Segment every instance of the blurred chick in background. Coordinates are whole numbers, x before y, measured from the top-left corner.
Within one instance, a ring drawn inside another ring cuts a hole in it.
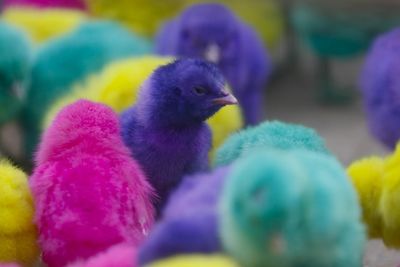
[[[48,126],[59,110],[63,107],[81,98],[103,103],[111,107],[117,112],[121,112],[136,102],[139,90],[141,86],[144,82],[157,67],[164,65],[172,61],[173,58],[153,56],[145,56],[143,57],[124,59],[108,65],[100,73],[90,76],[85,80],[79,84],[75,85],[73,89],[51,105],[47,112],[44,124],[44,129]],[[219,147],[228,136],[234,132],[242,128],[243,124],[240,109],[237,105],[231,105],[222,109],[209,119],[207,121],[212,131],[212,147],[211,156],[214,155],[215,148]]]
[[[28,184],[27,176],[20,170],[11,165],[8,161],[0,160],[0,263],[13,262],[17,262],[25,266],[32,266],[39,259],[39,249],[37,243],[37,231],[33,222],[34,210],[31,194]]]
[[[209,165],[208,154],[211,147],[211,132],[205,121],[226,105],[238,104],[236,98],[226,90],[226,81],[222,74],[214,65],[201,60],[193,59],[182,59],[158,68],[142,86],[136,104],[122,113],[121,118],[122,136],[125,143],[130,149],[133,156],[138,160],[160,198],[156,205],[159,213],[167,200],[170,193],[180,182],[185,175],[207,170]]]
[[[199,254],[197,255],[182,255],[174,257],[147,265],[144,267],[205,267],[203,266],[212,267],[240,267],[236,263],[227,257],[222,255],[203,255]]]
[[[29,75],[32,57],[29,40],[27,38],[22,32],[13,26],[0,21],[0,108],[0,125],[16,118],[23,105],[28,84]]]
[[[310,0],[300,0],[295,2],[292,9],[292,22],[296,31],[300,38],[304,40],[316,55],[319,61],[317,68],[317,73],[319,96],[321,101],[329,103],[345,103],[352,99],[353,93],[351,90],[346,90],[341,88],[333,81],[330,63],[331,59],[351,59],[363,53],[369,46],[373,40],[378,34],[391,28],[399,24],[400,22],[398,1],[386,0],[378,1],[374,0],[346,1]]]
[[[398,145],[394,153],[386,158],[372,157],[362,159],[354,162],[348,168],[348,173],[358,193],[363,211],[363,217],[368,229],[370,238],[381,238],[388,247],[396,248],[400,248],[400,212],[398,208],[399,204],[398,197],[400,193],[400,145]]]
[[[78,25],[86,20],[86,16],[83,12],[76,10],[54,8],[50,9],[40,9],[29,7],[10,7],[3,12],[1,18],[5,21],[20,28],[27,33],[36,44],[40,44],[49,40],[52,38],[65,34],[75,29]]]
[[[86,261],[79,261],[73,264],[68,265],[67,267],[138,267],[136,260],[136,247],[125,243],[121,244],[118,244],[90,258]]]
[[[357,267],[362,266],[362,258],[364,250],[365,236],[356,194],[349,181],[344,170],[333,157],[325,154],[306,150],[276,151],[259,150],[247,155],[236,162],[227,178],[220,204],[220,229],[222,241],[225,249],[243,266],[261,267],[292,266],[329,267]]]
[[[381,35],[375,41],[368,54],[360,80],[360,85],[369,129],[373,136],[390,149],[394,149],[400,138],[400,78],[398,74],[400,67],[400,27]]]
[[[81,100],[63,108],[43,136],[36,158],[36,167],[30,179],[30,183],[36,206],[36,220],[39,230],[39,242],[43,251],[42,257],[44,262],[50,267],[64,266],[79,259],[84,260],[101,252],[114,245],[125,242],[136,246],[142,242],[153,224],[154,216],[152,201],[154,194],[140,167],[131,156],[121,139],[118,119],[112,109],[102,104],[95,103],[85,100]]]
[[[299,125],[286,123],[278,121],[267,121],[255,127],[250,127],[230,136],[220,148],[219,147],[216,153],[216,157],[214,162],[216,166],[221,166],[230,164],[240,157],[257,148],[269,149],[276,148],[283,150],[302,149],[318,152],[326,154],[330,154],[325,144],[324,140],[315,130]]]
[[[189,254],[200,253],[204,254],[217,253],[221,252],[222,248],[218,231],[218,220],[217,205],[229,168],[224,167],[208,173],[185,177],[177,189],[172,193],[166,206],[162,213],[161,219],[151,232],[148,238],[139,249],[139,262],[141,266],[159,260],[182,254]]]
[[[12,6],[28,6],[44,8],[50,8],[54,7],[63,8],[82,9],[85,9],[85,4],[84,0],[3,0],[3,4],[5,7]]]
[[[67,35],[54,39],[41,48],[36,57],[32,71],[32,80],[27,97],[28,101],[23,111],[22,122],[25,135],[25,149],[27,157],[30,157],[35,148],[40,136],[42,123],[47,110],[53,102],[68,92],[73,84],[79,82],[89,75],[99,71],[108,64],[114,61],[125,57],[142,55],[151,52],[151,45],[147,40],[135,35],[123,27],[115,23],[106,21],[94,21],[82,24],[79,28]]]
[[[121,0],[114,2],[107,0],[86,0],[90,13],[97,17],[113,19],[121,22],[137,32],[146,36],[153,37],[165,21],[178,15],[185,8],[195,3],[203,2],[200,0],[176,0],[172,1],[146,0]],[[218,2],[224,4],[230,8],[244,20],[257,30],[270,50],[277,47],[283,35],[284,23],[284,19],[278,2],[273,0],[257,1],[244,2],[240,0],[219,0],[213,2]]]
[[[263,116],[263,93],[266,86],[267,79],[271,71],[271,65],[270,60],[261,41],[252,28],[245,24],[222,4],[213,4],[202,4],[194,5],[185,10],[180,16],[165,24],[158,34],[156,40],[156,51],[161,54],[204,59],[216,64],[224,74],[238,99],[241,106],[244,119],[246,124],[257,124]]]

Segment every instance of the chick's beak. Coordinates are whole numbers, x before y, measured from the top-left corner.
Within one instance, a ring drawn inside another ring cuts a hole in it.
[[[213,99],[212,102],[213,104],[220,105],[231,105],[238,104],[238,100],[231,94],[228,94],[222,97]]]

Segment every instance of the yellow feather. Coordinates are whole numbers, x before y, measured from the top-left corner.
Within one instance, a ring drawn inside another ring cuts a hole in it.
[[[29,188],[26,175],[21,171],[10,164],[9,162],[2,160],[0,163],[0,262],[18,262],[25,265],[31,266],[38,259],[39,251],[37,244],[37,231],[35,225],[33,224],[34,210],[32,198]]]
[[[13,7],[5,10],[2,16],[2,19],[7,22],[18,27],[27,32],[31,39],[37,43],[42,43],[54,37],[64,34],[73,29],[86,19],[86,17],[83,12],[67,9],[38,9],[26,7]]]
[[[157,67],[171,62],[172,58],[152,56],[145,56],[140,58],[133,58],[120,61],[111,64],[99,73],[88,78],[83,82],[75,86],[70,93],[57,101],[49,110],[44,121],[44,128],[46,128],[61,108],[77,100],[82,98],[106,104],[113,108],[117,112],[121,112],[135,103],[137,98],[137,95],[141,85]],[[213,149],[210,155],[213,155],[215,148],[219,146],[232,133],[242,128],[243,123],[239,106],[230,106],[223,108],[212,117],[208,121],[213,133]]]
[[[211,267],[240,267],[236,263],[231,260],[230,259],[220,255],[181,255],[183,256],[178,256],[167,259],[151,264],[145,267],[206,267],[204,266]]]

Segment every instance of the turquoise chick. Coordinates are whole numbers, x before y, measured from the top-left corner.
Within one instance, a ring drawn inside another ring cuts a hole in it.
[[[330,154],[322,137],[321,138],[315,130],[299,125],[286,123],[278,121],[267,121],[255,127],[249,127],[229,137],[221,147],[216,151],[215,165],[220,166],[228,165],[245,153],[254,149],[255,148],[278,148],[283,150],[298,149],[305,149],[323,153]]]
[[[35,148],[39,138],[42,120],[49,106],[56,100],[68,92],[73,84],[83,79],[88,75],[101,70],[106,64],[122,58],[136,56],[150,53],[152,49],[151,43],[145,39],[135,35],[127,29],[116,23],[107,21],[93,21],[84,23],[70,34],[57,38],[52,39],[39,50],[36,59],[33,64],[32,73],[32,81],[27,94],[28,101],[23,111],[22,118],[23,129],[26,134],[25,143],[26,156],[30,157]]]
[[[302,0],[295,3],[292,9],[291,20],[297,34],[311,49],[316,54],[319,63],[317,77],[318,77],[320,100],[324,102],[337,103],[344,103],[351,100],[352,96],[351,92],[347,91],[335,84],[332,74],[330,63],[331,59],[339,59],[344,60],[353,58],[365,52],[368,48],[376,36],[396,26],[400,23],[400,19],[399,4],[394,1],[386,1],[384,4],[379,1],[351,0],[351,1]]]
[[[0,108],[0,125],[1,125],[15,118],[21,109],[24,101],[23,101],[30,70],[31,58],[30,42],[22,32],[16,28],[3,22],[0,22]]]
[[[290,267],[294,266],[321,267],[362,267],[362,260],[363,250],[366,238],[356,194],[343,168],[332,156],[307,150],[277,151],[257,150],[234,163],[232,171],[228,177],[220,201],[220,223],[219,227],[223,245],[226,251],[243,266],[260,267]]]

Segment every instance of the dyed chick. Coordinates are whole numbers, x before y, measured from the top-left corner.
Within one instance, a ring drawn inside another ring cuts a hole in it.
[[[162,218],[154,228],[147,239],[140,248],[139,253],[139,261],[140,265],[144,265],[154,261],[182,254],[194,254],[199,253],[206,254],[222,252],[222,248],[218,233],[217,210],[217,205],[229,168],[224,167],[207,174],[199,174],[186,177],[182,182],[178,189],[173,192],[162,214]]]
[[[90,258],[86,261],[79,261],[73,264],[68,265],[68,267],[137,267],[136,260],[136,247],[125,243],[121,244],[118,244],[108,249],[104,252],[102,252]]]
[[[133,156],[138,160],[160,198],[157,204],[158,212],[166,201],[170,193],[180,182],[183,176],[208,169],[208,155],[211,145],[211,136],[210,129],[204,121],[213,115],[223,106],[237,103],[237,99],[226,90],[224,78],[215,66],[201,60],[183,59],[158,68],[142,86],[137,102],[133,107],[123,112],[121,116],[122,134],[125,144],[129,147]]]
[[[315,267],[357,267],[362,266],[362,260],[365,236],[356,194],[340,164],[331,156],[316,152],[304,150],[274,151],[259,150],[247,155],[236,162],[227,178],[220,204],[220,233],[224,248],[236,259],[241,266],[264,267],[304,266]]]
[[[168,57],[150,56],[143,56],[143,57],[124,59],[111,63],[100,72],[94,75],[89,76],[86,80],[78,84],[69,92],[52,104],[48,111],[44,123],[44,129],[49,125],[59,110],[63,107],[81,98],[103,103],[111,107],[117,112],[121,112],[136,102],[139,90],[144,81],[147,79],[156,68],[173,61],[173,59]],[[239,106],[235,105],[231,105],[226,107],[207,120],[212,132],[212,149],[210,153],[212,158],[215,152],[215,148],[220,146],[229,135],[242,128],[243,123]]]
[[[156,52],[165,55],[173,55],[194,58],[203,58],[216,64],[223,73],[232,87],[234,93],[237,97],[242,108],[243,114],[246,124],[255,124],[259,122],[263,115],[262,106],[263,92],[265,88],[267,79],[271,68],[269,59],[261,41],[253,30],[245,24],[223,5],[214,3],[212,4],[200,4],[194,5],[185,10],[180,16],[166,24],[165,26],[159,33],[156,40]]]
[[[24,96],[29,76],[31,61],[30,45],[28,40],[24,34],[16,28],[3,22],[0,22],[0,107],[0,125],[2,125],[10,120],[15,119],[21,109],[24,102]]]
[[[153,223],[152,190],[136,161],[131,158],[129,151],[124,145],[121,139],[117,116],[109,107],[84,100],[81,100],[64,108],[57,116],[49,129],[45,132],[36,157],[37,166],[30,182],[37,210],[36,219],[39,230],[39,242],[43,251],[43,261],[50,267],[64,266],[79,259],[86,259],[116,244],[126,242],[135,246],[142,242]]]
[[[19,6],[17,7],[11,7],[6,9],[2,14],[2,19],[7,22],[20,28],[29,35],[32,40],[37,44],[41,44],[51,39],[68,33],[76,28],[79,24],[84,22],[87,19],[85,13],[77,10],[63,9],[40,9],[29,7],[23,7]]]
[[[278,121],[267,121],[254,127],[243,130],[233,135],[225,141],[225,143],[218,149],[216,154],[215,165],[219,166],[231,164],[235,160],[248,152],[253,150],[256,148],[266,148],[264,149],[278,148],[282,150],[303,149],[329,154],[330,153],[326,147],[324,141],[315,130],[299,125],[286,123]]]
[[[368,54],[365,65],[360,78],[360,85],[369,128],[372,135],[382,143],[389,148],[394,149],[400,138],[400,103],[398,99],[400,95],[400,77],[396,74],[400,67],[400,27],[380,36],[374,43]]]
[[[57,38],[48,43],[39,51],[33,66],[32,75],[32,80],[27,99],[29,100],[24,110],[22,119],[24,130],[26,134],[25,147],[28,157],[32,154],[38,142],[41,131],[41,124],[48,109],[53,102],[69,91],[70,87],[84,78],[88,75],[99,71],[105,66],[111,62],[129,56],[135,56],[144,54],[150,52],[151,46],[148,41],[134,35],[126,29],[116,23],[104,21],[91,21],[83,24],[77,29],[68,35]]]
[[[147,265],[144,267],[205,267],[203,266],[212,267],[240,267],[234,261],[225,256],[219,255],[203,255],[199,254],[197,255],[182,255],[174,257]]]
[[[387,247],[400,248],[400,213],[398,209],[398,198],[400,191],[399,183],[400,179],[400,145],[398,145],[395,152],[391,155],[385,158],[371,157],[359,160],[351,164],[347,170],[357,191],[359,196],[363,211],[363,217],[368,229],[370,238],[381,238]]]
[[[17,262],[26,266],[32,266],[38,260],[39,254],[39,249],[37,243],[37,231],[33,222],[34,212],[34,208],[31,193],[28,185],[27,176],[20,170],[11,165],[8,161],[2,160],[0,163],[0,263],[13,262]]]

